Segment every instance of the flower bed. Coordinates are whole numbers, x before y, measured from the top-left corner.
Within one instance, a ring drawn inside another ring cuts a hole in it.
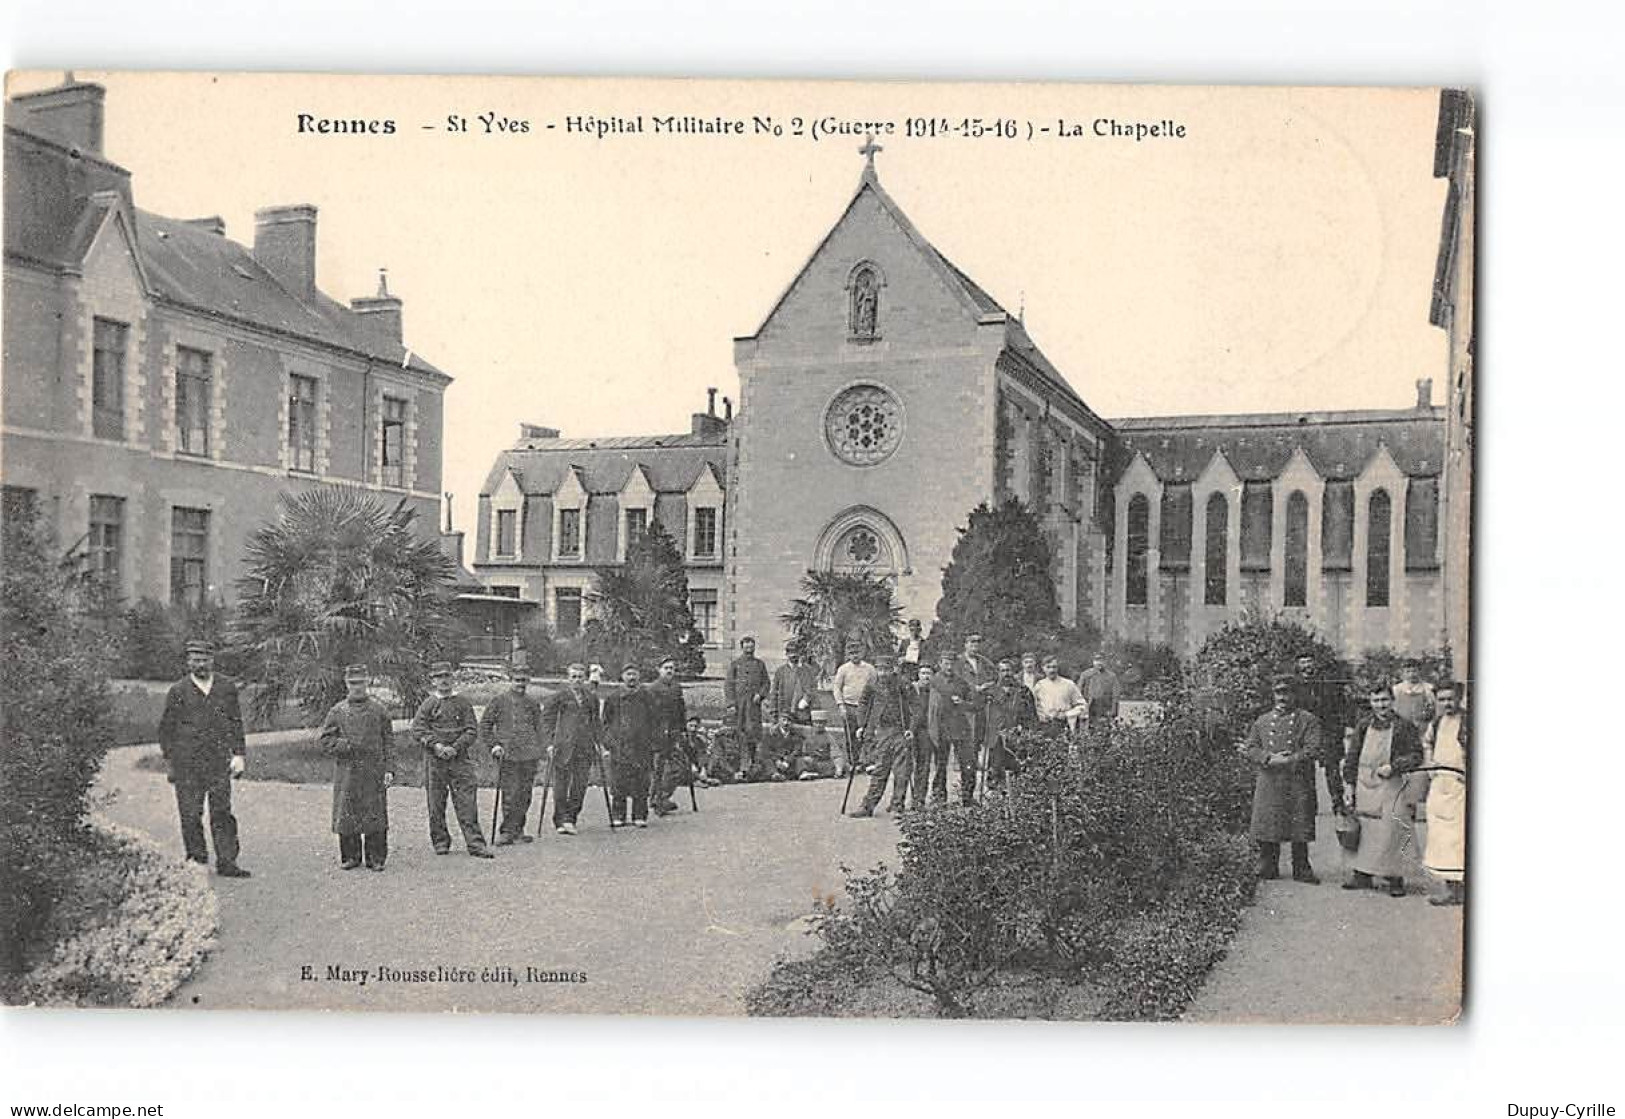
[[[63,893],[30,956],[28,968],[7,995],[12,1001],[50,1006],[153,1007],[165,1003],[211,951],[218,926],[217,903],[203,866],[174,860],[143,835],[94,817],[81,845],[67,856],[68,871]]]

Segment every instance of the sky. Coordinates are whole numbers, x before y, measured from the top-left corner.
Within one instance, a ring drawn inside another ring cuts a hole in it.
[[[691,81],[76,72],[107,87],[105,154],[131,171],[137,206],[174,217],[223,215],[229,237],[251,244],[255,209],[299,202],[318,206],[317,284],[339,300],[374,293],[380,266],[403,303],[406,344],[456,379],[446,393],[445,478],[459,527],[471,526],[479,484],[522,420],[560,428],[567,437],[684,431],[710,385],[737,399],[731,340],[751,334],[845,207],[861,176],[864,123],[893,122],[875,162],[883,185],[928,240],[1011,311],[1023,310],[1029,332],[1093,409],[1105,416],[1410,406],[1418,377],[1433,377],[1442,399],[1447,342],[1427,318],[1445,184],[1431,176],[1437,91],[1331,88]],[[1014,121],[1016,136],[901,135],[908,119]],[[670,115],[744,120],[747,135],[654,135],[652,119]],[[300,133],[299,117],[395,121],[390,135]],[[1105,138],[1093,135],[1096,119],[1182,125],[1183,138]],[[643,117],[645,133],[599,136],[567,130],[568,117]],[[56,72],[13,75],[12,92],[56,84]],[[526,130],[484,130],[483,113],[525,122]],[[755,133],[755,117],[770,117],[786,134]]]

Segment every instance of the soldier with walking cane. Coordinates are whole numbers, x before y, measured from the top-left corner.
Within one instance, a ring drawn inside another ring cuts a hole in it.
[[[493,810],[493,839],[497,846],[511,845],[516,842],[533,842],[525,833],[525,821],[532,798],[537,768],[545,752],[541,734],[541,713],[539,704],[528,696],[529,671],[516,665],[509,672],[510,690],[495,697],[487,706],[479,722],[480,735],[498,764],[496,800]]]
[[[692,794],[692,763],[685,759],[681,746],[687,720],[686,703],[681,685],[676,678],[676,659],[667,655],[658,664],[658,678],[646,688],[653,703],[657,723],[651,779],[650,801],[654,812],[660,817],[677,810],[672,798],[681,777],[686,777]]]
[[[425,784],[431,841],[436,854],[449,854],[452,842],[444,819],[449,794],[469,855],[478,858],[492,858],[478,820],[475,765],[471,752],[477,737],[477,724],[470,700],[454,691],[451,664],[437,661],[429,669],[433,693],[422,702],[413,719],[412,732],[425,754]]]
[[[598,699],[586,689],[587,669],[585,664],[577,662],[568,666],[566,687],[548,697],[541,710],[541,731],[547,744],[554,799],[553,822],[558,835],[574,835],[592,764],[600,748],[601,728]]]
[[[641,673],[637,665],[628,663],[622,671],[623,689],[606,696],[603,710],[604,732],[611,748],[611,768],[614,786],[610,815],[612,826],[620,826],[628,822],[628,807],[632,826],[647,828],[652,761],[656,736],[661,732],[656,697],[641,686]]]

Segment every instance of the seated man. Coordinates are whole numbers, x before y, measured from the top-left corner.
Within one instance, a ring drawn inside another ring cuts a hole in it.
[[[787,735],[791,749],[786,776],[798,780],[810,780],[836,776],[831,738],[826,728],[816,725],[792,725],[788,728]]]

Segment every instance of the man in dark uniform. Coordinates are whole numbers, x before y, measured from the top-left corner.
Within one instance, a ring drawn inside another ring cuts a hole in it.
[[[958,764],[960,803],[967,806],[974,801],[979,743],[972,739],[966,713],[972,702],[971,688],[955,671],[956,656],[948,650],[940,655],[937,671],[931,679],[927,725],[934,752],[933,757],[930,796],[932,804],[947,804],[947,763],[950,751]]]
[[[1016,670],[1015,662],[1007,657],[998,661],[998,679],[989,694],[986,718],[987,772],[987,788],[1002,789],[1008,775],[1019,774],[1024,759],[1017,754],[1011,740],[1021,729],[1031,730],[1037,727],[1036,703],[1032,691],[1022,681]]]
[[[209,811],[209,832],[214,844],[217,875],[230,878],[249,878],[250,872],[238,865],[239,847],[238,826],[231,806],[231,780],[244,772],[246,748],[238,690],[233,680],[213,673],[214,649],[207,641],[189,641],[186,645],[188,676],[170,686],[158,729],[159,744],[175,791],[186,858],[206,866],[209,856],[201,817],[206,803]]]
[[[368,694],[369,672],[364,664],[351,664],[344,671],[347,696],[328,711],[319,735],[323,747],[334,756],[334,779],[332,829],[339,838],[341,869],[349,870],[365,865],[370,870],[383,871],[387,857],[388,804],[386,795],[394,775],[392,722],[388,708]]]
[[[631,823],[638,828],[647,827],[652,763],[655,741],[660,729],[655,697],[642,687],[640,670],[637,665],[628,663],[622,671],[622,688],[606,696],[603,709],[603,732],[611,750],[612,790],[612,819],[616,825],[627,823],[629,802]]]
[[[938,753],[929,733],[930,718],[931,686],[934,668],[928,660],[915,665],[915,679],[906,686],[911,709],[910,730],[912,734],[910,766],[911,774],[910,803],[917,811],[926,807],[933,763]],[[943,758],[944,782],[946,777],[946,758],[944,754]]]
[[[966,635],[963,652],[955,659],[954,671],[965,686],[965,701],[959,708],[965,720],[967,736],[978,753],[986,739],[987,724],[986,709],[989,694],[996,686],[998,674],[995,664],[980,653],[983,639],[979,632]]]
[[[452,842],[446,823],[446,805],[449,794],[469,855],[478,858],[492,858],[478,820],[476,765],[471,753],[479,732],[471,701],[454,691],[451,664],[437,661],[429,669],[433,693],[422,702],[413,719],[412,730],[425,756],[425,784],[430,838],[436,855],[449,854]]]
[[[1260,850],[1259,877],[1267,880],[1280,877],[1279,853],[1283,841],[1291,844],[1292,879],[1316,885],[1319,881],[1309,862],[1308,845],[1315,837],[1316,798],[1314,776],[1315,765],[1321,757],[1321,733],[1317,718],[1296,706],[1297,678],[1280,674],[1272,681],[1273,709],[1256,719],[1239,751],[1257,767],[1250,833]]]
[[[525,822],[532,799],[537,768],[546,751],[542,741],[540,705],[527,694],[530,680],[528,669],[516,666],[510,669],[510,690],[498,695],[486,706],[479,723],[480,736],[498,764],[497,784],[502,807],[502,819],[496,822],[498,847],[517,842],[533,842],[533,837],[525,834]]]
[[[786,647],[787,661],[774,672],[770,694],[770,710],[773,721],[781,725],[787,724],[809,728],[813,723],[813,711],[817,702],[817,669],[808,662],[802,646],[793,642]]]
[[[888,783],[895,776],[889,810],[896,814],[903,811],[909,782],[912,744],[912,717],[907,690],[896,674],[895,654],[882,653],[875,656],[876,675],[866,688],[858,716],[858,738],[868,744],[869,755],[874,759],[869,784],[862,804],[849,814],[854,817],[872,817]]]
[[[566,687],[548,697],[542,708],[542,731],[552,763],[555,804],[553,820],[558,835],[574,835],[585,794],[589,773],[600,748],[601,728],[598,699],[586,688],[587,666],[578,662],[568,666]]]
[[[741,654],[729,664],[725,678],[724,699],[727,710],[727,725],[738,733],[744,757],[743,767],[747,772],[755,767],[757,749],[762,735],[762,706],[770,691],[770,681],[764,663],[755,656],[756,643],[754,637],[747,636],[740,639]]]
[[[686,702],[682,686],[676,677],[676,659],[667,655],[658,664],[658,678],[647,687],[654,706],[657,721],[652,768],[651,806],[657,815],[663,816],[677,810],[672,795],[679,786],[690,783],[693,763],[683,748],[687,717]]]

